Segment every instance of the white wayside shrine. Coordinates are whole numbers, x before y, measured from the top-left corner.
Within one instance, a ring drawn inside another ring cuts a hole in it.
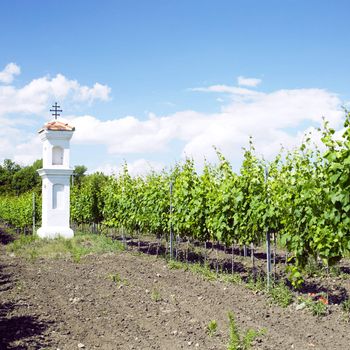
[[[37,171],[42,178],[42,225],[37,232],[38,236],[42,238],[54,238],[60,236],[66,238],[71,238],[75,235],[69,225],[70,221],[70,178],[73,172],[69,165],[69,158],[70,152],[69,143],[75,128],[57,120],[55,120],[46,124],[39,132],[43,145],[43,168]]]

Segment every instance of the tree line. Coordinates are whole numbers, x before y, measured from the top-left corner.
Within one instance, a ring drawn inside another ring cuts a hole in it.
[[[26,166],[22,166],[10,159],[5,159],[1,165],[0,163],[0,196],[19,196],[28,192],[34,192],[40,195],[41,191],[41,179],[37,171],[37,170],[42,168],[43,164],[42,159],[36,160],[30,165]],[[78,165],[74,167],[74,181],[79,185],[85,175],[87,168],[83,165]]]

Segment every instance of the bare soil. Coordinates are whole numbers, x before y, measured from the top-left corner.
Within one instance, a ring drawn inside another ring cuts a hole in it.
[[[320,318],[313,316],[307,309],[297,311],[294,304],[285,309],[272,304],[265,295],[255,293],[244,286],[205,280],[200,276],[188,271],[169,269],[164,258],[129,252],[112,253],[101,255],[88,255],[78,263],[64,259],[38,259],[31,261],[5,253],[6,238],[2,237],[0,249],[0,349],[52,349],[56,350],[91,349],[116,350],[131,349],[160,349],[164,350],[181,349],[227,349],[228,337],[228,312],[233,312],[242,332],[249,328],[266,330],[266,334],[258,338],[253,345],[253,349],[314,349],[331,350],[350,349],[350,326],[340,309],[340,305],[331,305],[329,315]],[[218,332],[210,337],[207,331],[208,323],[212,320],[218,321]]]

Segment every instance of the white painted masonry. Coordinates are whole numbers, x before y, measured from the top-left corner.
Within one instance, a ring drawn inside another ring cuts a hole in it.
[[[70,210],[70,177],[74,170],[70,168],[69,161],[70,153],[69,142],[73,134],[74,128],[68,125],[58,121],[53,121],[45,125],[39,132],[43,145],[43,168],[37,171],[42,178],[42,225],[37,232],[38,236],[42,238],[54,238],[60,236],[66,238],[71,238],[75,235],[73,231],[69,226]]]

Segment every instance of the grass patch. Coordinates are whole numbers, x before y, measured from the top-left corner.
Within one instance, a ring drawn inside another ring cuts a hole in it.
[[[7,250],[10,252],[16,253],[20,251],[24,246],[28,246],[30,245],[38,239],[38,237],[37,236],[29,235],[20,235],[18,239],[16,239],[12,242],[7,245]]]
[[[219,279],[219,275],[218,275],[212,270],[211,269],[209,265],[202,265],[199,263],[186,263],[173,260],[169,260],[167,265],[169,269],[181,269],[185,271],[191,271],[192,273],[201,275],[205,280],[209,280],[210,281]]]
[[[192,263],[194,264],[189,264],[188,267],[191,272],[201,275],[204,279],[209,281],[213,281],[218,279],[218,275],[212,270],[211,270],[209,265],[202,265],[199,263]]]
[[[169,260],[167,264],[168,268],[171,269],[177,269],[188,270],[188,264],[186,264],[186,263],[174,260]]]
[[[255,292],[261,292],[265,293],[266,291],[266,281],[263,275],[257,275],[255,279],[253,276],[251,276],[249,277],[246,283],[247,288]]]
[[[220,280],[223,282],[233,284],[242,284],[243,282],[242,278],[239,273],[232,273],[234,274],[226,273],[222,273],[220,276]]]
[[[286,307],[290,305],[293,301],[293,294],[289,288],[282,282],[284,281],[280,281],[280,282],[275,284],[268,290],[268,294],[271,300],[278,305],[282,307]]]
[[[216,280],[226,283],[233,284],[242,284],[242,277],[237,273],[232,274],[230,273],[219,272],[218,274],[213,270],[212,270],[208,264],[203,265],[199,263],[187,263],[174,260],[169,260],[167,264],[169,269],[180,269],[186,271],[190,271],[193,273],[201,275],[205,280],[213,281]]]
[[[7,251],[23,257],[31,261],[40,258],[52,258],[71,257],[75,262],[79,262],[82,257],[91,253],[100,254],[110,252],[120,251],[124,249],[123,245],[119,241],[115,241],[110,238],[103,235],[99,235],[87,233],[82,233],[78,232],[72,239],[57,238],[53,239],[41,239],[36,236],[28,236],[22,235],[13,242],[7,245]]]

